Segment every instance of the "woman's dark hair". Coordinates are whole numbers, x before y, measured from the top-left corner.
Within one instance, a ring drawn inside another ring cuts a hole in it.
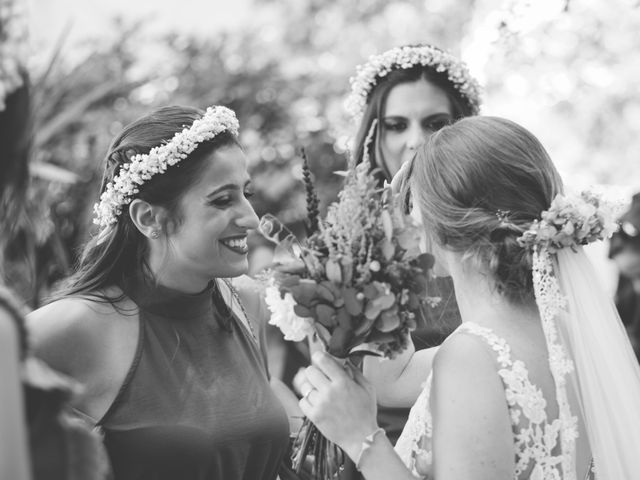
[[[548,209],[554,197],[562,191],[562,180],[544,148],[533,134],[515,123],[502,118],[476,116],[463,119],[434,133],[419,151],[412,166],[411,189],[419,205],[426,232],[440,245],[447,249],[462,253],[465,260],[476,261],[491,274],[498,291],[511,301],[522,302],[533,300],[533,290],[530,253],[518,244],[517,239],[543,211]]]
[[[411,68],[394,70],[379,80],[370,93],[367,102],[355,139],[354,157],[358,163],[364,158],[365,148],[369,149],[368,154],[373,169],[379,168],[387,175],[386,170],[377,157],[381,154],[378,146],[378,141],[381,137],[381,119],[384,118],[387,99],[392,89],[398,85],[406,83],[412,83],[422,79],[443,90],[449,101],[452,115],[454,120],[473,115],[474,111],[469,103],[454,86],[447,76],[447,72],[439,72],[430,66],[418,66]],[[375,119],[376,121],[374,141],[366,145],[368,136]]]
[[[64,289],[57,294],[56,298],[71,295],[87,295],[103,297],[99,291],[110,286],[124,287],[126,278],[141,272],[148,276],[149,272],[146,264],[147,240],[136,228],[125,207],[113,229],[102,241],[98,241],[99,236],[91,239],[84,248],[77,271],[69,280]],[[194,121],[202,117],[205,112],[191,107],[170,106],[158,109],[126,126],[113,141],[108,151],[102,183],[101,192],[105,190],[106,186],[118,173],[123,165],[130,162],[135,154],[147,154],[151,149],[169,141],[175,134],[192,125]],[[211,154],[218,149],[238,144],[235,135],[225,131],[212,139],[201,143],[189,156],[176,165],[168,167],[166,172],[154,176],[142,185],[136,197],[154,205],[164,207],[168,213],[168,222],[177,227],[180,222],[179,199],[197,181]]]

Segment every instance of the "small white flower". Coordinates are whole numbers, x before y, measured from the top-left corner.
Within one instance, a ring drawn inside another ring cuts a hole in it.
[[[409,69],[419,65],[432,68],[439,72],[444,72],[454,87],[469,104],[474,114],[478,114],[480,103],[480,88],[478,83],[470,74],[465,64],[450,54],[435,47],[427,45],[419,46],[404,46],[391,49],[379,55],[371,56],[368,62],[357,67],[355,76],[350,79],[352,88],[351,93],[345,103],[346,108],[355,119],[359,119],[365,109],[368,96],[379,80],[394,70],[401,69]]]
[[[296,341],[301,341],[314,333],[315,331],[313,326],[314,320],[310,318],[299,317],[295,314],[294,307],[296,303],[293,297],[290,293],[286,293],[282,298],[277,287],[271,285],[265,289],[265,301],[271,313],[269,324],[276,326],[282,331],[285,340]]]
[[[164,173],[168,166],[172,166],[178,163],[194,151],[201,142],[212,139],[221,133],[227,131],[238,136],[239,124],[234,112],[223,106],[208,107],[203,117],[195,121],[192,126],[179,132],[167,143],[150,150],[148,154],[139,154],[134,156],[130,163],[123,165],[119,173],[106,187],[100,198],[100,202],[94,206],[95,217],[93,222],[104,228],[116,222],[122,211],[122,207],[130,203],[133,196],[139,192],[138,186],[142,185],[156,174]]]

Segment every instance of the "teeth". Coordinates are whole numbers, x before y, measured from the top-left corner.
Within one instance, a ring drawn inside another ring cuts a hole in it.
[[[222,242],[232,248],[242,249],[246,249],[247,247],[247,242],[246,238],[241,238],[243,239],[233,239],[225,240]]]

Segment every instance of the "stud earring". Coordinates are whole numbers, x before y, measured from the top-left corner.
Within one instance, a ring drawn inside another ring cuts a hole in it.
[[[155,239],[159,238],[160,234],[157,230],[155,230],[151,232],[151,238]]]

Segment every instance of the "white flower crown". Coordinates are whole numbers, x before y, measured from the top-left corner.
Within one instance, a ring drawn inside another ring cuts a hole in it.
[[[100,197],[100,202],[95,204],[94,209],[95,214],[94,223],[103,227],[107,227],[117,222],[118,217],[121,213],[123,207],[131,202],[133,198],[139,191],[139,187],[155,175],[164,173],[169,166],[175,165],[184,159],[197,148],[200,143],[212,139],[221,133],[227,131],[237,137],[239,128],[239,123],[233,111],[223,106],[208,107],[202,118],[194,121],[192,125],[179,132],[168,142],[160,146],[152,148],[148,154],[138,154],[132,157],[130,163],[123,164],[119,172],[107,185]]]
[[[410,69],[416,66],[428,67],[445,74],[454,87],[468,104],[473,114],[478,114],[480,105],[480,87],[478,83],[470,74],[465,64],[454,56],[433,46],[425,45],[407,46],[396,47],[378,55],[372,55],[366,63],[357,67],[355,76],[350,78],[351,92],[345,103],[346,108],[353,118],[359,120],[366,107],[368,96],[379,80],[394,70],[403,69]]]
[[[26,58],[27,34],[27,24],[25,20],[25,6],[14,0],[0,0],[0,112],[6,108],[5,98],[23,85],[23,79],[20,70]]]

